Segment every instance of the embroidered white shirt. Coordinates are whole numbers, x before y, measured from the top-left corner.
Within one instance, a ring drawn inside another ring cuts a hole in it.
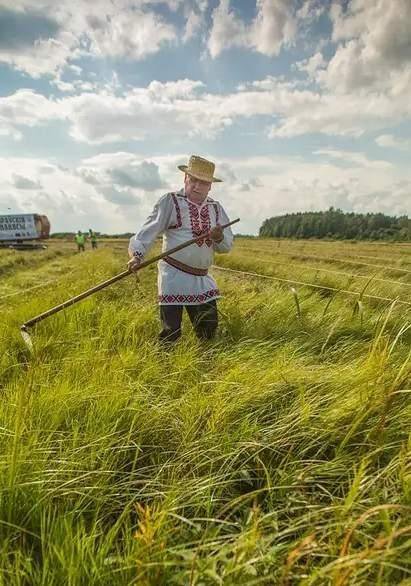
[[[197,204],[189,200],[182,191],[168,193],[161,197],[139,232],[130,239],[129,249],[133,255],[143,259],[158,236],[163,235],[162,251],[165,252],[209,230],[218,224],[224,224],[229,222],[227,215],[220,203],[208,197],[202,204]],[[158,264],[158,285],[159,303],[163,305],[175,305],[179,304],[196,305],[221,297],[216,282],[210,274],[203,276],[192,275],[184,272],[161,260]],[[230,226],[223,231],[224,237],[218,244],[209,239],[205,238],[173,254],[172,258],[185,264],[198,269],[207,269],[213,264],[214,252],[225,253],[231,249],[233,242],[233,236]]]

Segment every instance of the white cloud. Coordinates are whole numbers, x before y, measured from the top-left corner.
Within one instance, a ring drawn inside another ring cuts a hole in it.
[[[111,176],[114,182],[118,184],[148,191],[155,191],[164,186],[159,174],[159,170],[156,164],[152,162],[142,161],[142,162],[133,164],[124,169],[115,169],[111,171]]]
[[[164,44],[176,40],[177,34],[175,28],[158,15],[152,12],[146,12],[136,7],[134,2],[129,7],[125,7],[120,11],[114,10],[110,13],[101,15],[96,13],[87,15],[88,28],[85,32],[89,40],[89,51],[95,56],[124,57],[139,60],[159,51]]]
[[[308,74],[310,78],[314,78],[318,70],[324,68],[327,64],[327,63],[323,56],[321,52],[317,52],[311,57],[307,59],[300,61],[295,64],[296,68],[301,71],[304,71]]]
[[[118,189],[111,185],[99,187],[98,192],[103,195],[106,201],[121,206],[139,206],[139,201],[138,197],[134,194],[132,190],[128,188]]]
[[[158,141],[160,153],[168,146],[169,156],[156,157],[126,152],[106,152],[89,158],[69,168],[57,166],[53,160],[0,158],[0,201],[6,210],[11,204],[20,211],[32,209],[49,214],[54,230],[92,227],[113,233],[136,229],[160,194],[182,186],[182,175],[175,166],[187,161],[188,153],[179,154],[187,138],[195,138],[199,149],[225,131],[224,144],[245,139],[236,132],[235,124],[246,120],[256,136],[264,120],[266,136],[276,139],[315,133],[329,136],[358,137],[370,134],[380,148],[411,149],[403,127],[401,139],[387,131],[411,118],[411,54],[410,50],[411,2],[407,0],[353,0],[334,4],[330,12],[335,55],[326,61],[329,47],[295,63],[295,69],[308,75],[304,80],[269,76],[251,81],[249,70],[236,91],[211,92],[202,81],[187,79],[166,82],[154,80],[143,87],[122,88],[117,77],[103,80],[73,63],[78,56],[141,59],[169,45],[204,36],[207,0],[105,0],[87,1],[13,0],[13,11],[51,14],[56,23],[51,38],[42,37],[37,43],[0,43],[0,59],[35,77],[51,73],[54,85],[67,94],[58,100],[25,88],[0,99],[0,136],[22,140],[24,128],[43,126],[54,120],[66,121],[70,136],[91,146],[150,138],[150,147]],[[233,215],[242,216],[241,232],[255,232],[266,216],[305,209],[324,209],[332,205],[357,211],[384,211],[388,213],[410,213],[411,173],[402,165],[376,159],[354,146],[348,151],[329,139],[327,148],[317,148],[307,161],[297,157],[227,157],[217,161],[216,174],[226,181],[212,190]],[[236,1],[221,0],[213,12],[208,48],[214,58],[227,48],[237,46],[273,57],[297,40],[297,24],[307,42],[306,28],[324,12],[324,2],[312,0],[302,3],[280,0],[257,0],[255,17],[245,23],[236,11]],[[177,13],[171,17],[174,23],[183,15],[186,27],[178,32],[165,15],[164,4]],[[215,73],[207,59],[203,71],[209,77]],[[0,5],[10,9],[10,0],[0,0]],[[143,153],[146,146],[141,142],[137,149]],[[214,159],[213,153],[201,153]],[[250,212],[250,195],[254,204]]]
[[[214,59],[224,50],[231,47],[241,47],[250,48],[263,54],[270,56],[278,55],[283,45],[292,43],[296,35],[297,26],[292,4],[286,0],[256,0],[256,7],[257,13],[252,23],[248,24],[243,22],[230,7],[230,0],[221,0],[213,12],[212,18],[213,22],[208,41],[208,49]]]
[[[343,93],[360,89],[389,90],[393,93],[407,91],[409,96],[411,85],[411,2],[407,0],[352,0],[344,11],[341,4],[334,3],[330,12],[333,25],[332,37],[335,42],[340,43],[326,70],[319,73],[317,80],[333,91]]]
[[[83,180],[94,188],[107,202],[118,205],[117,212],[127,227],[119,231],[136,229],[136,225],[130,223],[130,213],[135,213],[141,220],[148,215],[159,196],[175,187],[175,181],[181,182],[183,175],[177,169],[177,165],[186,162],[187,156],[181,155],[145,158],[132,153],[119,151],[112,153],[103,153],[84,160],[75,172]],[[129,211],[133,205],[133,212]]]
[[[327,7],[325,2],[322,0],[304,0],[301,6],[297,12],[297,19],[305,21],[312,22],[318,19],[325,11]]]
[[[342,161],[346,163],[374,169],[387,169],[393,167],[392,163],[384,160],[370,160],[366,154],[361,152],[337,150],[338,149],[322,149],[316,150],[313,154]]]
[[[411,139],[405,139],[394,136],[390,134],[385,134],[378,136],[375,140],[378,146],[390,148],[407,151],[407,150],[411,150]]]
[[[17,24],[26,18],[28,22],[35,14],[50,15],[56,30],[50,31],[49,36],[44,33],[31,42],[26,42],[27,28],[22,25],[15,30],[15,38],[21,39],[22,43],[13,43],[0,48],[0,61],[9,65],[35,78],[46,76],[56,77],[60,75],[65,66],[77,67],[71,63],[82,56],[107,57],[119,57],[140,60],[160,50],[165,44],[176,42],[178,37],[175,27],[164,19],[155,9],[155,5],[166,4],[174,11],[182,4],[184,0],[96,0],[92,2],[79,0],[74,4],[68,0],[63,0],[57,4],[52,0],[16,0],[11,7],[9,0],[0,0],[0,6],[19,15],[20,19]]]
[[[213,58],[217,57],[224,49],[237,46],[250,46],[249,32],[243,22],[237,17],[233,11],[230,11],[230,0],[221,0],[218,6],[214,11],[212,17],[213,23],[208,42],[208,48],[210,53]]]
[[[160,175],[160,170],[157,164],[151,160],[142,158],[127,152],[117,152],[117,153],[105,155],[98,155],[84,161],[82,166],[78,170],[79,175],[87,182],[95,186],[107,188],[113,185],[120,189],[129,188],[134,188],[136,192],[147,191],[151,192],[166,187]]]
[[[116,152],[101,153],[83,160],[79,166],[78,171],[82,177],[87,176],[93,178],[92,182],[96,184],[102,184],[108,181],[112,181],[112,174],[121,171],[136,174],[141,178],[140,171],[148,168],[152,169],[151,178],[157,180],[158,176],[163,185],[165,178],[169,178],[174,175],[182,178],[182,173],[177,170],[177,165],[187,163],[187,155],[181,154],[146,157],[125,151],[118,151]]]
[[[10,96],[0,97],[0,134],[8,135],[19,141],[22,137],[21,128],[25,126],[32,127],[45,124],[54,119],[64,118],[64,112],[61,105],[31,90],[25,89],[21,89]]]
[[[329,10],[333,27],[332,39],[336,45],[335,55],[327,63],[322,53],[317,52],[311,58],[295,63],[298,70],[306,72],[310,80],[317,83],[318,100],[312,103],[311,113],[302,103],[300,110],[287,113],[270,131],[271,136],[294,136],[310,132],[359,136],[373,130],[379,130],[409,119],[411,114],[411,2],[407,0],[352,0],[344,4],[335,1]]]
[[[227,94],[215,94],[207,93],[202,82],[185,79],[166,83],[153,81],[146,87],[136,87],[119,95],[114,94],[111,87],[57,100],[49,99],[30,90],[20,90],[11,96],[0,98],[0,125],[3,135],[21,131],[23,126],[35,126],[53,119],[66,119],[71,125],[70,134],[74,139],[92,144],[141,140],[148,136],[153,139],[163,138],[179,140],[186,136],[193,137],[212,138],[241,119],[257,116],[272,117],[273,123],[268,125],[267,135],[272,138],[279,137],[283,138],[312,133],[358,137],[367,132],[383,129],[411,117],[411,102],[406,94],[397,95],[378,93],[353,93],[342,96],[338,94],[302,89],[296,84],[269,77],[263,80],[242,85],[239,91]]]
[[[43,124],[47,119],[68,117],[71,123],[71,136],[78,140],[96,144],[170,136],[178,140],[184,135],[212,138],[242,117],[273,116],[266,131],[269,137],[291,137],[311,133],[359,137],[369,131],[382,130],[389,125],[397,124],[411,116],[411,66],[408,52],[411,3],[406,0],[377,0],[373,4],[362,0],[353,0],[344,12],[340,5],[332,6],[333,39],[340,44],[328,65],[321,51],[295,65],[319,84],[318,89],[305,89],[303,84],[270,77],[243,85],[238,92],[227,94],[210,94],[201,82],[188,80],[165,83],[154,81],[148,86],[122,92],[117,79],[102,85],[82,79],[66,80],[62,77],[62,65],[68,58],[57,48],[52,51],[51,60],[34,58],[31,74],[38,75],[47,67],[55,74],[54,84],[62,91],[78,95],[57,101],[33,93],[25,98],[33,107],[24,120],[17,121],[19,110],[25,110],[22,103],[10,118],[2,113],[6,105],[17,99],[18,93],[0,100],[0,135],[21,139],[21,126]],[[66,1],[54,7],[52,13],[60,28],[57,35],[63,45],[71,50],[69,55],[94,54],[139,58],[159,48],[162,42],[174,42],[175,31],[155,13],[150,11],[160,0],[99,0],[93,3],[80,2],[74,12]],[[244,46],[268,55],[277,54],[283,44],[291,44],[296,35],[296,23],[317,18],[325,6],[313,0],[293,13],[296,4],[278,0],[256,0],[257,15],[251,23],[244,23],[230,6],[229,0],[221,0],[213,14],[213,24],[209,40],[209,50],[214,57],[230,45]],[[206,2],[169,1],[172,10],[184,5],[188,19],[186,33],[189,37],[200,23]],[[15,9],[27,10],[34,5],[32,0],[16,0]],[[38,0],[37,9],[50,10],[50,0]],[[49,105],[49,114],[39,115],[37,105]],[[386,29],[392,33],[398,25],[399,35],[386,35]],[[382,14],[386,14],[387,28],[381,24]],[[143,36],[155,28],[158,34]],[[54,43],[55,39],[40,41]]]
[[[210,94],[203,91],[202,84],[185,80],[168,84],[153,82],[146,88],[137,88],[120,96],[100,94],[89,94],[68,99],[64,103],[72,123],[72,136],[79,140],[96,143],[134,139],[142,139],[146,136],[157,137],[167,136],[180,137],[186,135],[212,138],[241,118],[250,118],[254,116],[272,116],[276,121],[268,130],[269,137],[290,137],[314,132],[330,135],[359,136],[368,131],[384,128],[389,124],[397,123],[411,115],[411,103],[402,96],[395,99],[384,95],[352,95],[343,97],[295,88],[291,84],[270,78],[262,81],[259,86],[244,87],[242,91],[229,94]]]
[[[208,6],[209,0],[194,0],[194,2],[198,8],[201,12],[205,12]]]
[[[50,219],[52,231],[61,231],[94,228],[100,230],[104,229],[110,232],[117,232],[124,231],[126,209],[109,201],[91,185],[86,182],[74,170],[57,166],[45,159],[37,159],[8,157],[0,158],[0,208],[7,210],[11,208],[9,213],[33,211],[46,214]],[[15,187],[15,180],[18,175],[24,178],[27,182],[38,183],[38,188],[28,189],[23,189]],[[38,182],[41,175],[41,185]]]
[[[61,79],[57,78],[53,81],[53,82],[56,87],[62,92],[65,92],[72,93],[76,91],[76,85],[72,83],[62,81]]]
[[[115,71],[111,73],[111,78],[108,76],[100,81],[85,81],[82,79],[75,79],[70,82],[67,82],[62,79],[64,73],[60,71],[50,83],[56,86],[61,92],[70,93],[93,92],[97,93],[101,92],[106,94],[115,93],[121,89],[121,85],[119,81],[117,73]],[[93,72],[89,72],[91,77]]]
[[[82,161],[78,168],[61,168],[44,159],[0,158],[0,205],[5,209],[12,207],[12,211],[36,210],[49,216],[54,231],[94,228],[111,233],[137,230],[160,195],[168,191],[182,187],[183,175],[177,168],[178,164],[187,162],[188,154],[182,154],[145,158],[129,152],[103,153]],[[216,157],[206,151],[202,154],[216,162],[216,173],[226,181],[213,187],[211,195],[222,202],[231,217],[241,217],[241,223],[237,229],[244,233],[256,233],[265,218],[289,212],[326,209],[331,205],[358,212],[380,211],[393,215],[411,214],[411,171],[392,167],[374,166],[371,174],[369,164],[361,158],[351,163],[348,156],[343,165],[333,163],[335,152],[326,161],[308,162],[296,157],[267,156],[245,157]],[[143,162],[151,163],[164,185],[154,191],[147,191],[113,182],[113,170],[140,169]],[[13,175],[20,174],[34,183],[41,177],[42,190],[17,190],[13,185]],[[94,183],[87,180],[94,177]],[[253,204],[250,209],[250,196]]]
[[[392,215],[411,214],[411,172],[392,167],[374,166],[371,174],[369,164],[357,164],[335,165],[332,161],[322,162],[308,162],[296,157],[260,156],[256,157],[224,159],[223,162],[230,165],[236,177],[236,182],[226,183],[214,188],[215,198],[220,198],[233,217],[238,215],[242,220],[237,229],[244,233],[256,233],[263,220],[270,216],[306,210],[324,210],[332,206],[361,213],[380,211]],[[244,193],[244,184],[248,184],[251,189]],[[258,179],[259,185],[252,184],[253,177]],[[254,206],[249,205],[250,195]]]
[[[1,116],[0,118],[0,136],[7,137],[11,137],[14,141],[19,141],[23,138],[23,134],[19,131],[14,128],[9,124],[7,120],[1,119]]]
[[[62,116],[58,103],[51,100],[29,89],[20,89],[10,96],[0,97],[0,117],[8,120],[10,124],[33,126],[53,118],[57,118]]]
[[[335,135],[359,137],[367,132],[384,128],[389,125],[398,123],[410,117],[411,113],[411,104],[405,95],[395,97],[381,93],[366,94],[362,93],[353,93],[342,96],[338,94],[295,90],[282,96],[283,100],[277,110],[281,116],[281,120],[270,128],[269,135],[273,137],[289,137],[302,135],[308,133],[319,133],[329,135]]]
[[[196,10],[190,9],[186,17],[186,22],[184,34],[182,38],[184,44],[187,42],[200,32],[201,28],[204,24],[204,20],[202,14]]]
[[[13,186],[20,190],[25,190],[42,189],[41,183],[37,180],[33,180],[18,174],[12,173]]]
[[[294,40],[297,30],[297,26],[295,17],[292,11],[292,3],[288,0],[257,0],[257,15],[252,29],[253,41],[256,50],[266,55],[273,56],[278,55],[283,44],[288,45]]]
[[[152,101],[171,102],[176,99],[190,99],[195,98],[199,90],[205,89],[203,82],[186,79],[179,79],[181,80],[170,82],[160,82],[153,79],[147,87],[147,92],[142,88],[136,88],[141,89],[146,93],[149,100]]]
[[[212,117],[203,115],[208,110],[207,97],[203,99],[196,94],[203,85],[199,82],[182,80],[168,83],[153,82],[146,88],[135,88],[121,96],[102,94],[86,94],[65,99],[60,106],[69,113],[72,124],[71,136],[78,140],[96,144],[122,141],[131,139],[141,140],[148,135],[152,138],[167,137],[180,137],[201,135],[207,137],[212,137],[231,122],[224,114]]]
[[[56,38],[42,39],[38,39],[30,46],[24,46],[16,50],[10,49],[0,49],[0,62],[6,63],[18,70],[26,73],[35,79],[45,75],[53,76],[57,74],[69,59],[75,59],[79,54],[77,49],[79,45],[78,39],[68,32],[60,32]]]
[[[0,159],[0,206],[6,208],[12,207],[11,212],[20,211],[37,211],[40,213],[47,213],[55,218],[61,213],[63,218],[69,201],[75,200],[75,196],[62,197],[61,191],[68,178],[66,173],[61,172],[55,165],[53,168],[55,173],[42,176],[42,190],[20,190],[15,185],[16,177],[23,176],[26,181],[30,181],[34,183],[38,182],[39,170],[42,165],[52,166],[46,160],[38,159],[5,157]],[[47,207],[43,208],[43,204],[47,191],[49,191]],[[75,192],[73,184],[70,188]],[[74,186],[78,189],[78,185]]]

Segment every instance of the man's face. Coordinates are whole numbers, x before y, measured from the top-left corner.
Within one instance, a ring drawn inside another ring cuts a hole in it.
[[[191,176],[186,173],[184,182],[185,186],[185,193],[189,199],[197,203],[200,203],[205,200],[211,188],[212,184],[211,182],[203,181]]]

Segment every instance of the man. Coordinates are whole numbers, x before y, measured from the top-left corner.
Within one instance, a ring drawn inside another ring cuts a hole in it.
[[[174,342],[180,337],[182,316],[184,307],[188,313],[196,334],[201,339],[210,339],[214,336],[218,323],[217,305],[216,300],[221,297],[216,283],[207,270],[213,262],[214,252],[224,253],[232,249],[233,235],[230,228],[222,229],[220,225],[230,222],[220,203],[208,197],[213,182],[222,182],[214,176],[215,163],[198,156],[191,156],[188,165],[180,165],[178,169],[185,173],[183,189],[177,192],[170,192],[161,197],[141,229],[135,236],[130,239],[128,268],[133,271],[137,270],[139,265],[159,234],[163,235],[163,252],[207,232],[210,235],[158,262],[158,289],[162,330],[159,337],[161,341]]]
[[[97,247],[97,236],[95,232],[90,228],[89,231],[89,237],[92,247],[92,249],[96,249]]]
[[[74,239],[77,244],[78,252],[86,251],[85,250],[85,236],[79,229]]]

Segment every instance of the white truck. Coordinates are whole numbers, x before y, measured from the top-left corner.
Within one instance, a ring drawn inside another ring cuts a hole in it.
[[[37,241],[47,239],[50,234],[50,223],[48,219],[45,215],[35,214],[8,214],[4,215],[0,215],[0,246],[14,248],[45,248],[46,246],[32,241]]]

